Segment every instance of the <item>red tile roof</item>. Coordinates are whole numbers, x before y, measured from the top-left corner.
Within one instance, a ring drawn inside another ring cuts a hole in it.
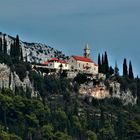
[[[66,65],[66,61],[62,60],[60,60],[57,58],[53,58],[48,61],[43,62],[43,64],[48,64],[50,62],[54,62],[55,61],[61,63],[65,63]]]
[[[48,65],[49,62],[47,61],[45,61],[41,64],[46,65]]]
[[[75,60],[80,61],[88,62],[93,63],[95,66],[99,66],[89,58],[87,58],[80,56],[72,56]]]
[[[48,61],[50,62],[55,61],[59,61],[59,59],[57,58],[53,58]]]
[[[63,60],[60,60],[57,62],[64,63],[66,64],[67,62]]]
[[[92,63],[93,62],[90,58],[86,58],[81,56],[72,56],[75,60],[79,61],[90,62]]]

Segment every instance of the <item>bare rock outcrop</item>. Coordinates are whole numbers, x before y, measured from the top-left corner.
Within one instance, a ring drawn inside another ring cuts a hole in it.
[[[0,89],[5,88],[9,88],[13,91],[15,92],[16,87],[18,88],[22,88],[25,93],[26,93],[29,88],[31,92],[31,96],[36,96],[36,93],[32,84],[28,76],[28,72],[26,72],[26,76],[23,80],[22,82],[19,77],[16,73],[17,72],[11,72],[10,66],[9,68],[8,66],[4,64],[0,64]]]
[[[94,87],[92,83],[88,84],[84,84],[80,86],[79,92],[82,98],[84,99],[88,97],[90,102],[92,102],[92,98],[98,99],[102,100],[100,99],[111,98],[117,98],[121,100],[124,105],[130,104],[135,105],[137,102],[137,97],[133,96],[132,92],[129,89],[125,91],[122,91],[120,87],[121,86],[120,83],[119,83],[115,81],[109,83],[109,87],[108,89],[102,81],[99,85],[94,85]]]

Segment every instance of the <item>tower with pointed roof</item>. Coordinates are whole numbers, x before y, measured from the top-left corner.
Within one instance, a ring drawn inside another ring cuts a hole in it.
[[[90,58],[90,51],[89,46],[90,45],[86,44],[84,50],[84,57],[86,58]]]

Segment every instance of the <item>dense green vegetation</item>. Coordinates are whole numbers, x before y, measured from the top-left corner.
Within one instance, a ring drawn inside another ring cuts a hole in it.
[[[44,77],[33,71],[30,71],[30,77],[31,81],[34,81],[34,87],[40,92],[40,96],[32,98],[29,95],[32,93],[21,94],[22,91],[14,93],[8,89],[3,89],[0,94],[0,116],[1,136],[3,139],[3,132],[7,138],[12,136],[17,137],[13,139],[36,140],[74,140],[111,140],[135,140],[140,138],[140,104],[133,106],[129,105],[124,107],[122,103],[119,99],[113,99],[95,100],[91,103],[78,98],[78,84],[70,84],[73,82],[61,76],[60,77],[52,75]],[[135,82],[140,83],[140,81],[138,78],[133,81],[122,77],[119,79],[122,84],[122,89],[127,85],[133,85]],[[79,78],[84,79],[86,78],[80,75],[79,74]]]
[[[0,63],[4,63],[10,66],[11,70],[16,72],[19,76],[22,81],[26,75],[25,72],[28,71],[29,73],[29,77],[34,86],[37,96],[33,97],[31,91],[27,90],[25,94],[22,89],[18,89],[14,92],[9,89],[0,89],[0,139],[3,140],[69,140],[139,140],[140,138],[140,80],[138,77],[134,79],[133,74],[132,63],[129,64],[129,75],[127,71],[127,66],[126,62],[124,62],[124,71],[125,71],[123,76],[119,76],[118,68],[116,63],[115,68],[109,67],[106,51],[103,57],[102,55],[102,62],[99,55],[100,71],[106,74],[108,79],[113,77],[115,81],[116,80],[121,83],[121,89],[125,91],[125,90],[129,89],[133,92],[134,96],[138,96],[138,104],[134,106],[130,104],[124,107],[120,99],[110,99],[98,100],[94,99],[90,104],[87,100],[80,99],[78,93],[79,85],[88,81],[87,76],[83,74],[79,74],[74,80],[67,79],[65,74],[60,72],[58,75],[47,75],[44,77],[36,71],[32,71],[30,64],[22,61],[22,57],[20,49],[19,40],[18,35],[15,41],[12,45],[12,49],[9,56],[7,53],[6,48],[1,48],[1,39],[0,42]]]
[[[134,106],[129,105],[127,106],[123,106],[120,100],[116,99],[94,100],[91,104],[78,98],[74,90],[72,91],[69,85],[69,81],[66,79],[61,80],[56,78],[49,77],[44,79],[49,81],[48,92],[44,92],[42,98],[31,98],[27,96],[18,95],[17,93],[13,93],[10,89],[3,89],[0,94],[0,135],[1,139],[9,139],[9,137],[14,137],[14,139],[20,140],[20,138],[26,140],[30,139],[39,140],[71,140],[75,139],[82,140],[116,140],[135,140],[140,138],[140,108],[139,104]],[[62,85],[62,83],[66,83],[65,86],[67,88],[59,87],[59,92],[56,93],[55,85],[56,86]],[[65,93],[69,95],[65,98]],[[73,93],[70,96],[70,91]],[[64,90],[68,88],[70,90]],[[54,86],[54,82],[56,83]]]

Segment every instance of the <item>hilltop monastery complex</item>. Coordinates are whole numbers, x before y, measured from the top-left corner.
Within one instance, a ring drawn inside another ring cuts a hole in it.
[[[88,74],[97,75],[98,73],[98,66],[95,62],[91,60],[90,55],[90,50],[88,46],[88,44],[87,44],[84,49],[84,55],[82,56],[71,56],[68,61],[61,60],[57,58],[53,58],[47,61],[45,61],[40,65],[42,66],[36,66],[39,67],[47,68],[49,69],[56,70],[56,71],[61,69],[64,70],[72,72],[83,72]]]

